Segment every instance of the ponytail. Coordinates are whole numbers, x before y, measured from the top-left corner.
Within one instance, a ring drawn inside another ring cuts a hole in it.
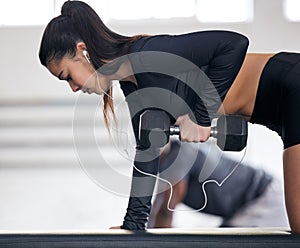
[[[112,31],[105,25],[97,14],[90,6],[83,2],[79,1],[68,1],[63,4],[61,11],[62,16],[66,16],[69,17],[74,27],[75,27],[81,38],[86,45],[92,62],[95,68],[98,69],[103,65],[105,60],[111,60],[119,57],[124,55],[128,53],[129,46],[133,41],[132,37],[127,37],[116,33]]]
[[[130,45],[141,36],[128,37],[116,33],[106,27],[95,11],[86,3],[79,1],[71,1],[69,0],[64,3],[61,10],[61,15],[53,19],[47,26],[44,32],[42,39],[39,55],[41,63],[45,66],[53,59],[61,59],[64,55],[75,56],[76,52],[76,45],[79,41],[83,41],[86,45],[90,58],[92,64],[97,71],[108,60],[113,60],[126,54],[128,54]],[[112,113],[114,120],[115,118],[114,107],[112,99],[112,87],[107,91],[108,96],[104,94],[103,98],[104,102],[103,111],[105,123],[109,130],[108,111]],[[119,69],[120,64],[112,63],[112,67],[107,74],[111,74]]]

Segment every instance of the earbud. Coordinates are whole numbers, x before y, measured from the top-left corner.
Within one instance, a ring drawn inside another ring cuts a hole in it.
[[[90,62],[91,64],[89,57],[88,56],[88,52],[85,50],[83,50],[83,55],[89,64]]]

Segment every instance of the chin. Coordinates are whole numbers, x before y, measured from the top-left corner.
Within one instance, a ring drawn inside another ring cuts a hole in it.
[[[90,94],[102,95],[103,93],[102,92],[100,93],[96,91],[94,91]]]

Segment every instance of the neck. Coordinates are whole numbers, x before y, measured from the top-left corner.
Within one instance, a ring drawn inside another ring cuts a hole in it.
[[[130,75],[130,76],[124,78],[121,80],[128,81],[129,81],[135,84],[136,86],[137,84],[137,83],[136,79],[134,75]]]
[[[115,75],[117,80],[129,81],[137,85],[137,81],[133,72],[132,67],[129,61],[125,61],[120,67],[118,71],[117,71]]]

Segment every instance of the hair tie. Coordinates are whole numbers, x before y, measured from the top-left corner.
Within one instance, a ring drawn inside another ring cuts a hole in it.
[[[67,1],[63,4],[63,5],[61,9],[61,15],[67,17],[72,18],[71,2],[70,0],[69,0]]]

